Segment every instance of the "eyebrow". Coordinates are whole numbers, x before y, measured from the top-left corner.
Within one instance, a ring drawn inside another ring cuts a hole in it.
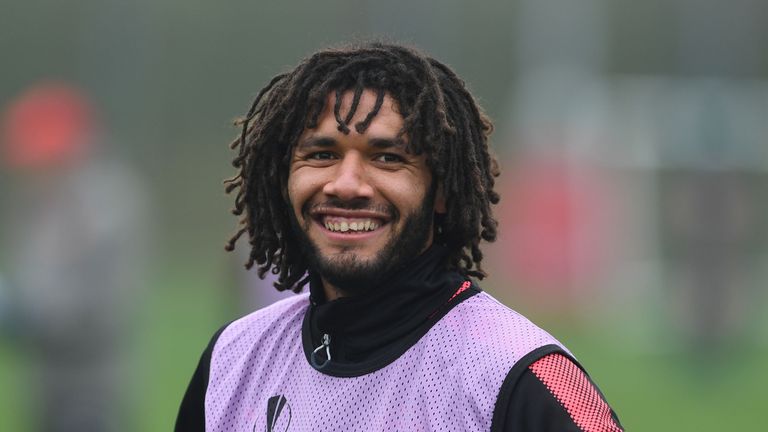
[[[302,149],[302,150],[310,148],[328,148],[333,147],[338,143],[335,139],[328,137],[311,137],[306,139],[299,142],[296,149]]]
[[[331,148],[337,145],[338,143],[336,139],[329,137],[316,136],[318,137],[310,137],[298,143],[297,148],[303,150],[314,148]],[[399,148],[401,149],[405,147],[405,143],[403,139],[393,138],[379,138],[375,137],[368,140],[368,144],[372,147],[379,149]]]
[[[403,139],[393,138],[373,138],[368,141],[369,145],[378,149],[386,149],[394,147],[401,149],[405,148],[405,143]]]

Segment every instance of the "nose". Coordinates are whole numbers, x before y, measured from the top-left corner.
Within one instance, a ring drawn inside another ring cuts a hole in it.
[[[324,185],[323,192],[327,195],[334,196],[342,200],[349,200],[363,198],[373,199],[373,188],[370,184],[364,160],[357,152],[351,152],[344,155],[343,159],[338,163],[331,179]]]

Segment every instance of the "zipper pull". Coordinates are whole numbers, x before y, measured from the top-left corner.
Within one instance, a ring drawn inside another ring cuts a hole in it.
[[[324,334],[322,338],[322,343],[312,353],[310,357],[310,361],[313,367],[318,370],[322,370],[331,360],[330,347],[330,343],[331,339],[329,334]],[[319,361],[319,352],[325,348],[326,359],[321,364]]]

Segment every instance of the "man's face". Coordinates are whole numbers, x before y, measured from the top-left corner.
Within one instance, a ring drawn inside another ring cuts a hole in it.
[[[404,122],[392,98],[386,94],[380,110],[364,133],[358,133],[353,126],[372,110],[376,99],[375,93],[365,90],[362,95],[348,134],[340,132],[333,111],[335,95],[329,96],[317,128],[305,130],[298,142],[292,157],[288,181],[288,197],[293,208],[294,224],[305,252],[324,280],[347,293],[363,291],[383,276],[416,257],[431,244],[434,211],[445,212],[443,199],[432,186],[432,177],[424,154],[418,156],[405,152],[404,143],[396,138]],[[351,91],[342,96],[341,117],[345,118],[353,99]]]

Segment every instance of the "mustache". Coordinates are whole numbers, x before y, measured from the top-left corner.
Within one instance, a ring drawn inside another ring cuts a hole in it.
[[[322,202],[316,203],[305,203],[302,209],[302,213],[306,215],[315,210],[322,209],[366,210],[387,214],[392,219],[399,217],[399,213],[393,205],[389,204],[372,204],[369,199],[363,198],[348,200],[343,200],[336,198],[330,198]]]

